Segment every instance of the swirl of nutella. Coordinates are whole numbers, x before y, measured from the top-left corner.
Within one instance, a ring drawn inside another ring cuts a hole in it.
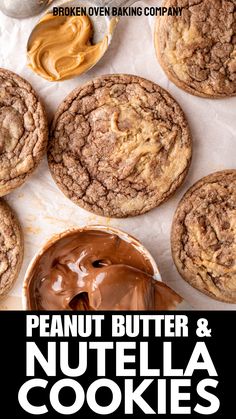
[[[34,310],[151,310],[172,309],[181,301],[180,297],[163,283],[153,278],[154,272],[151,262],[138,248],[134,243],[124,240],[116,234],[90,228],[82,230],[72,231],[52,243],[39,257],[30,272],[27,284],[26,293],[29,309]]]
[[[93,32],[93,26],[88,16],[53,16],[50,12],[43,17],[35,27],[29,39],[28,46],[28,51],[29,67],[36,73],[42,77],[50,81],[56,81],[68,79],[86,72],[90,68],[99,60],[106,50],[108,46],[108,36],[105,36],[103,40],[93,45],[91,43]]]

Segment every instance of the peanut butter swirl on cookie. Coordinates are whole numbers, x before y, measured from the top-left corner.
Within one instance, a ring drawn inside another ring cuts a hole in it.
[[[183,181],[187,173],[191,159],[191,141],[189,129],[182,110],[176,102],[167,92],[157,85],[139,77],[128,75],[110,75],[100,77],[73,91],[60,106],[56,114],[53,122],[48,154],[49,167],[55,180],[64,193],[77,204],[88,210],[101,215],[115,217],[124,217],[142,214],[158,205],[169,197]]]
[[[196,288],[212,297],[225,302],[236,303],[236,170],[230,170],[228,171],[216,172],[202,179],[191,188],[189,190],[183,198],[178,207],[174,219],[172,229],[172,247],[173,257],[178,270],[184,279]]]
[[[45,151],[48,137],[47,121],[44,110],[31,85],[26,81],[14,73],[5,69],[0,69],[0,196],[5,195],[23,183],[29,175],[37,166]]]
[[[214,98],[232,96],[236,94],[236,0],[166,0],[163,5],[168,7],[171,6],[178,6],[183,7],[182,17],[174,17],[168,16],[157,19],[155,35],[155,44],[158,58],[163,68],[167,75],[176,85],[190,93],[204,97],[212,97]]]

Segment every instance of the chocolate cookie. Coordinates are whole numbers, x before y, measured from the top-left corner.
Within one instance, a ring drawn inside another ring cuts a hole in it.
[[[167,92],[157,85],[142,78],[130,75],[107,75],[98,78],[74,90],[59,107],[54,118],[49,145],[48,156],[49,166],[55,180],[64,193],[73,201],[85,209],[104,216],[119,217],[135,216],[146,212],[167,199],[183,181],[187,173],[191,158],[191,141],[189,129],[182,110],[176,102]]]
[[[5,69],[0,69],[0,196],[5,195],[17,187],[21,185],[36,167],[41,159],[45,151],[48,137],[47,119],[43,108],[36,94],[29,83],[14,73]]]
[[[168,16],[159,18],[157,20],[155,35],[155,45],[159,61],[170,80],[179,87],[194,95],[205,97],[219,98],[236,95],[236,0],[167,0],[162,4],[167,7],[174,6],[183,7],[181,18]]]
[[[16,216],[7,203],[2,199],[0,199],[0,298],[4,297],[9,291],[13,285],[17,277],[20,270],[23,258],[23,239],[20,225]]]
[[[231,303],[236,303],[236,170],[229,170],[214,173],[202,179],[189,189],[179,204],[174,219],[172,229],[172,250],[174,261],[179,272],[186,281],[199,290],[218,300]]]

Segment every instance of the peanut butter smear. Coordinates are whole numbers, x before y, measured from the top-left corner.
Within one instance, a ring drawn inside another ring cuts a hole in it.
[[[29,304],[29,309],[36,310],[151,310],[172,309],[181,301],[180,297],[164,284],[153,278],[153,269],[149,260],[131,243],[122,239],[118,235],[96,230],[86,230],[72,233],[55,242],[43,252],[31,273],[27,290],[27,297]]]
[[[91,41],[93,33],[93,27],[90,19],[86,16],[53,16],[50,12],[43,17],[35,27],[29,39],[28,46],[28,51],[29,67],[36,73],[42,77],[50,81],[56,81],[68,79],[80,75],[85,72],[95,64],[102,57],[108,46],[108,36],[105,36],[103,40],[92,46]]]

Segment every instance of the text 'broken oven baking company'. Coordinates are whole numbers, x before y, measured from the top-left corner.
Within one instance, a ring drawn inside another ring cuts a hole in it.
[[[183,7],[121,7],[108,7],[53,7],[53,15],[56,16],[105,16],[110,17],[133,16],[182,16]]]

